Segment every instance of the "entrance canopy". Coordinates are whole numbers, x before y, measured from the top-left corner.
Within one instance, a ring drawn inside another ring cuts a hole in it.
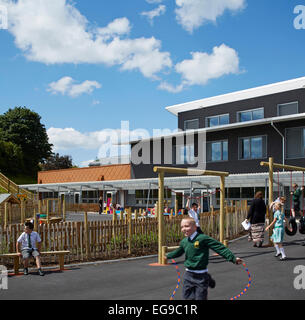
[[[105,181],[78,182],[66,183],[44,184],[20,185],[21,188],[34,192],[59,192],[63,193],[87,191],[107,191],[153,189],[158,189],[158,178],[150,178],[148,179],[135,179],[127,180]],[[191,187],[195,189],[212,189],[219,188],[219,177],[211,176],[185,176],[181,177],[165,177],[164,182],[164,187],[175,190],[186,190]],[[265,187],[268,180],[268,172],[264,173],[242,174],[233,174],[226,177],[226,188],[247,187]],[[279,181],[282,186],[290,186],[291,180],[290,172],[279,172],[279,177],[275,171],[274,176],[274,183],[277,185]],[[301,186],[303,182],[303,172],[293,172],[293,182],[294,182]]]

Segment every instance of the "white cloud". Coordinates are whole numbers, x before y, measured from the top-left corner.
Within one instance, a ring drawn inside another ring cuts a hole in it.
[[[184,88],[185,87],[181,84],[180,84],[176,86],[174,86],[169,83],[165,81],[163,83],[162,81],[158,87],[159,89],[167,91],[171,93],[177,93],[181,92]]]
[[[229,74],[238,74],[240,73],[238,53],[233,49],[223,44],[218,47],[214,47],[211,54],[204,52],[191,52],[192,59],[182,61],[175,66],[176,72],[181,74],[182,82],[180,85],[174,86],[166,82],[162,82],[159,86],[159,89],[174,93],[180,92],[186,87],[194,85],[206,85],[209,80],[216,79]]]
[[[243,9],[245,5],[245,0],[176,0],[176,4],[178,8],[175,10],[178,23],[182,25],[184,29],[190,32],[197,28],[201,26],[206,22],[210,21],[215,22],[217,18],[223,14],[226,10],[235,11]]]
[[[218,47],[214,47],[212,53],[210,54],[203,52],[191,52],[192,59],[183,61],[177,64],[175,68],[177,72],[181,74],[185,85],[205,85],[210,79],[214,79],[230,74],[236,74],[240,73],[239,66],[239,60],[238,53],[233,49],[223,44]]]
[[[101,88],[101,84],[100,84],[96,81],[91,81],[87,80],[82,83],[78,84],[75,84],[75,80],[72,78],[67,76],[62,78],[55,82],[50,83],[48,89],[46,90],[50,92],[53,94],[57,94],[59,93],[63,95],[67,95],[73,98],[75,98],[83,94],[88,94],[92,93],[94,89],[95,89]]]
[[[78,11],[70,0],[21,0],[17,1],[9,0],[0,0],[0,5],[7,5],[9,17],[9,26],[8,30],[15,38],[15,44],[24,54],[28,60],[49,64],[70,63],[78,64],[82,63],[99,64],[110,66],[118,65],[123,70],[139,70],[145,77],[153,78],[165,68],[173,67],[169,52],[161,52],[161,42],[153,37],[131,39],[127,38],[131,28],[127,18],[116,19],[103,28],[94,28],[90,26],[88,20]],[[152,64],[148,68],[143,61],[148,61]]]
[[[153,25],[153,22],[154,18],[158,17],[164,14],[165,14],[166,10],[166,6],[164,5],[160,5],[155,9],[150,11],[142,12],[141,14],[142,16],[146,16],[151,25]]]

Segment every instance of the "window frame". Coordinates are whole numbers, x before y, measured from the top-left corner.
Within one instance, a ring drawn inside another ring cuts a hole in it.
[[[229,121],[228,124],[230,124],[230,114],[228,113],[224,113],[226,114],[222,114],[213,116],[209,116],[205,118],[205,126],[206,128],[210,128],[218,126],[223,126],[220,123],[220,117],[223,116],[228,116],[229,120],[228,118]],[[212,126],[208,126],[208,120],[212,118],[218,118],[218,125],[214,126],[210,127]],[[225,125],[227,125],[226,123]]]
[[[208,160],[206,157],[206,162],[209,163],[213,163],[228,162],[229,160],[229,144],[228,139],[226,139],[222,140],[210,141],[206,142],[206,148],[208,148],[208,144],[218,143],[221,142],[221,156],[222,160],[218,160],[212,161],[214,160]],[[227,160],[223,160],[223,142],[227,142],[228,152],[228,158]],[[206,156],[208,152],[207,151],[206,149]]]
[[[305,126],[298,126],[300,127],[295,127],[285,128],[285,160],[298,159],[304,159],[305,157]],[[288,157],[287,154],[287,130],[289,130],[290,129],[303,129],[303,132],[302,137],[304,150],[303,151],[303,156],[297,157]]]
[[[267,147],[268,141],[268,136],[266,135],[260,135],[256,136],[238,137],[238,160],[246,160],[244,161],[251,160],[266,159],[268,156],[268,145]],[[265,150],[262,150],[262,157],[254,158],[251,157],[252,152],[251,147],[251,140],[254,138],[265,138]],[[244,159],[246,158],[241,158],[241,141],[245,139],[250,139],[250,158]]]
[[[199,129],[199,118],[193,118],[195,119],[184,120],[184,131],[192,130],[196,130]],[[186,124],[187,122],[191,122],[192,121],[197,121],[198,123],[198,127],[195,129],[186,129]]]
[[[299,112],[299,101],[292,101],[294,102],[283,103],[277,104],[277,116],[281,117],[279,116],[281,116],[279,113],[280,106],[285,105],[293,104],[297,103],[297,113],[292,113],[294,114],[298,114]]]
[[[262,110],[263,110],[263,116],[262,120],[263,119],[265,118],[265,109],[264,107],[260,107],[258,108],[246,110],[237,111],[237,122],[240,123],[248,122],[253,121],[261,120],[261,119],[253,120],[253,111]],[[252,113],[251,120],[245,121],[240,121],[240,114],[243,113],[247,113],[245,112],[250,112]]]

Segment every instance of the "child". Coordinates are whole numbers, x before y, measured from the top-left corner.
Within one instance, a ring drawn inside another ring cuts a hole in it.
[[[291,209],[293,218],[295,218],[296,213],[299,213],[300,211],[300,198],[302,194],[304,187],[300,188],[298,188],[298,186],[295,182],[293,185],[293,190],[295,190],[291,192],[291,194],[293,198],[293,208]]]
[[[200,206],[197,205],[197,203],[193,203],[192,206],[192,208],[189,207],[190,199],[188,199],[186,205],[186,209],[188,210],[188,214],[190,218],[194,219],[197,227],[197,232],[201,234],[203,234],[203,233],[200,227],[200,221],[199,223],[200,218],[200,214],[199,216],[200,210]]]
[[[28,275],[28,265],[29,259],[32,255],[36,260],[36,264],[38,269],[38,272],[40,276],[44,276],[44,274],[41,269],[40,253],[41,247],[41,239],[38,233],[34,231],[33,232],[34,226],[31,222],[26,222],[25,225],[24,231],[18,239],[16,244],[16,248],[18,255],[23,257],[24,261],[24,275]],[[36,247],[36,242],[38,243],[37,248]]]
[[[208,287],[215,287],[215,282],[208,273],[207,267],[209,260],[209,250],[210,248],[228,260],[237,264],[241,264],[242,262],[241,258],[236,258],[232,252],[221,243],[206,235],[198,233],[195,220],[189,217],[182,220],[181,225],[181,229],[186,238],[181,241],[179,248],[172,252],[166,255],[168,259],[170,259],[178,257],[185,253],[185,263],[186,271],[184,276],[183,291],[183,298],[187,300],[207,300],[208,291]]]
[[[283,212],[281,210],[281,204],[277,202],[274,206],[275,211],[274,216],[274,220],[266,229],[267,232],[274,224],[273,234],[271,238],[274,243],[275,249],[276,249],[276,253],[275,257],[281,256],[280,260],[282,261],[287,259],[284,249],[282,245],[284,236],[284,228],[285,216]]]

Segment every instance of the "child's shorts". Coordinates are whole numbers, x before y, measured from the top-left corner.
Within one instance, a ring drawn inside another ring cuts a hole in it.
[[[34,249],[25,249],[21,251],[22,255],[22,258],[25,259],[30,259],[28,258],[33,257],[35,258],[39,256],[40,256],[40,254],[38,250]]]
[[[187,271],[186,271],[184,275],[183,286],[183,299],[188,300],[207,300],[208,292],[209,281],[209,277],[208,273],[201,273],[199,274]]]

